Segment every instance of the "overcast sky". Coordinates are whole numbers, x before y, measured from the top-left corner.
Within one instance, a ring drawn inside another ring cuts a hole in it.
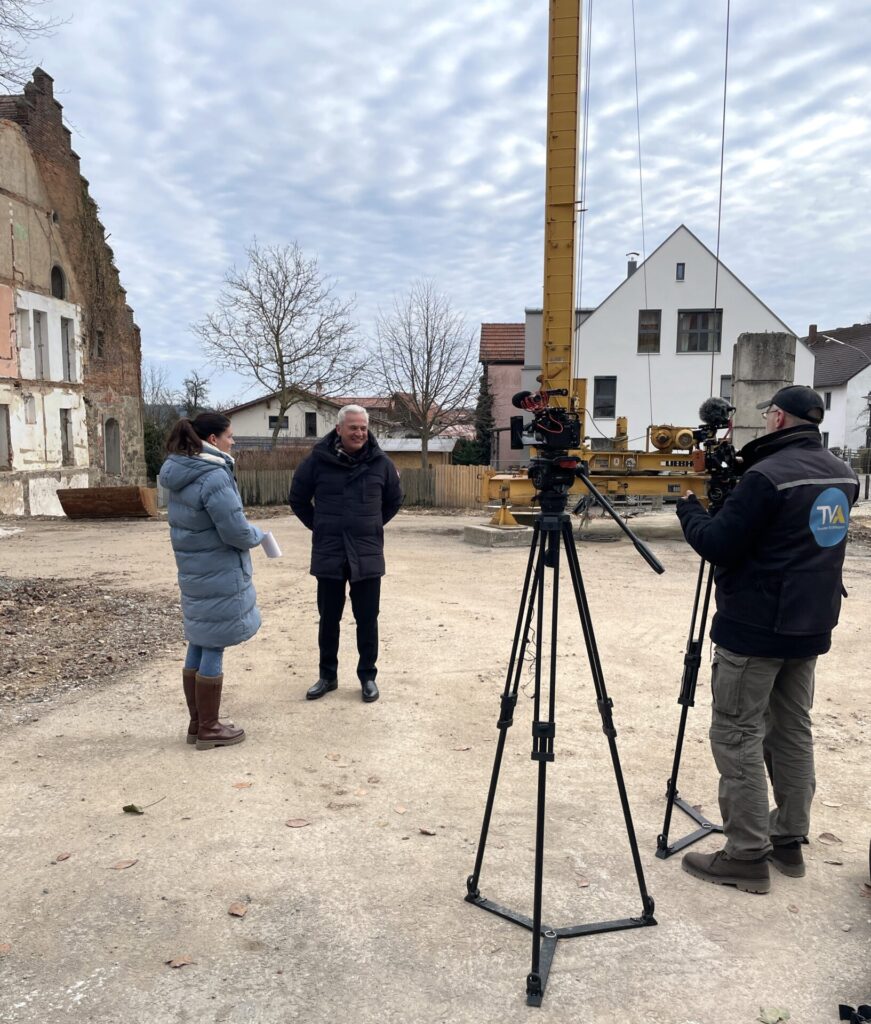
[[[226,268],[241,260],[252,235],[267,243],[297,242],[335,280],[338,293],[356,297],[361,338],[372,337],[374,315],[419,277],[430,277],[476,327],[482,321],[522,321],[525,306],[541,304],[547,20],[547,0],[267,0],[245,5],[225,0],[165,0],[122,4],[114,0],[56,0],[52,9],[70,22],[31,46],[32,56],[51,74],[142,331],[144,357],[167,364],[176,382],[203,359],[189,326],[212,308]],[[871,308],[871,25],[866,1],[732,0],[721,260],[800,335],[812,321],[822,330],[869,319]],[[726,20],[726,0],[635,0],[647,254],[682,222],[715,249]],[[626,252],[643,248],[639,195],[631,0],[593,6],[583,305],[596,305],[625,275]],[[240,393],[238,383],[215,378],[214,397]]]

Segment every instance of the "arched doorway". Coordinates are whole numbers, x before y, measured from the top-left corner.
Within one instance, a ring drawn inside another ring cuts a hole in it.
[[[59,299],[66,299],[66,281],[64,273],[60,266],[54,265],[51,271],[51,292],[53,297]]]
[[[116,418],[110,418],[105,421],[104,436],[105,462],[105,470],[107,474],[120,475],[121,471],[121,450],[120,427]]]

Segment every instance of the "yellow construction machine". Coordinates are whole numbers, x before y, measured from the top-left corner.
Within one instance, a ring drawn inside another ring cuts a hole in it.
[[[708,478],[704,471],[716,430],[725,426],[722,407],[716,410],[715,424],[700,428],[656,424],[648,427],[645,451],[629,449],[626,418],[616,418],[617,435],[610,451],[586,448],[586,380],[572,377],[574,364],[576,233],[578,216],[578,108],[580,65],[580,0],[551,0],[549,30],[543,326],[540,391],[515,395],[515,405],[533,413],[534,420],[523,427],[522,416],[512,418],[512,448],[532,444],[533,464],[542,446],[561,449],[584,462],[591,481],[608,496],[677,496],[691,490],[704,500]],[[481,499],[484,503],[502,502],[494,518],[495,526],[511,522],[507,506],[532,506],[537,489],[534,470],[524,468],[513,474],[487,470],[482,476]],[[576,480],[571,492],[584,492],[584,487]]]

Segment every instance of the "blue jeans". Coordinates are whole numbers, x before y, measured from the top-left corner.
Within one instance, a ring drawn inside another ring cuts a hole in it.
[[[210,648],[198,646],[190,642],[184,665],[185,669],[196,669],[201,675],[210,677],[222,674],[222,663],[224,648]]]

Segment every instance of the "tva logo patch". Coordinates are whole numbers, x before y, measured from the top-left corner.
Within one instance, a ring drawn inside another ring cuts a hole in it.
[[[822,547],[835,546],[846,537],[849,519],[849,503],[843,491],[833,487],[822,492],[815,501],[810,514],[809,526],[818,545]]]

